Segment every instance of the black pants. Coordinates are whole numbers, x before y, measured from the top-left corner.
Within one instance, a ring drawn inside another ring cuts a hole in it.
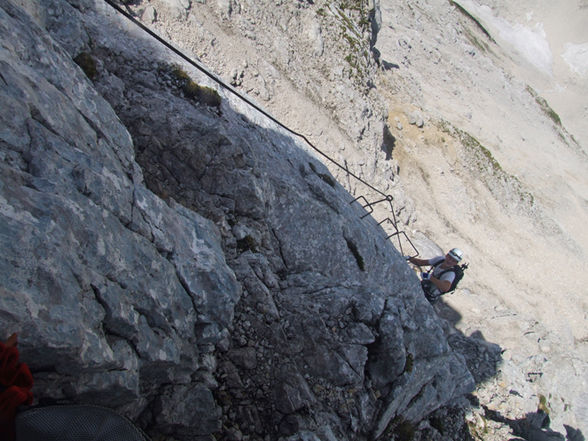
[[[441,294],[432,283],[431,281],[427,280],[422,280],[421,282],[421,286],[427,300],[432,304],[436,302],[439,298]]]

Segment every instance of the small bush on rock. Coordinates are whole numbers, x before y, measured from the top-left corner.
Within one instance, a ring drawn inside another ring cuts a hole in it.
[[[186,97],[206,106],[219,108],[221,104],[221,97],[215,89],[197,84],[190,77],[181,67],[175,65],[171,67],[171,73],[176,84],[183,92]]]
[[[98,74],[96,62],[90,54],[86,52],[82,52],[75,57],[74,61],[84,72],[89,79],[93,81],[97,76]]]

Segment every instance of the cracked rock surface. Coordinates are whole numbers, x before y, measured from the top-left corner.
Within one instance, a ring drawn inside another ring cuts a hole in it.
[[[0,99],[1,103],[0,268],[0,328],[20,333],[21,358],[29,364],[35,379],[35,396],[38,402],[102,403],[126,415],[153,436],[185,440],[218,438],[229,439],[365,439],[403,421],[416,421],[474,388],[474,381],[462,356],[453,351],[432,308],[421,296],[417,280],[374,219],[360,219],[364,211],[322,165],[294,140],[249,109],[236,110],[235,99],[221,91],[221,104],[211,105],[190,97],[178,86],[176,64],[199,84],[207,84],[195,71],[118,20],[102,3],[53,1],[27,4],[27,13],[9,1],[0,7]]]

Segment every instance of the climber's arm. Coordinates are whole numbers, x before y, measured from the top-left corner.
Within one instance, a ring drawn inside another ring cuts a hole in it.
[[[439,290],[439,291],[443,293],[448,291],[450,289],[451,285],[452,282],[448,280],[438,279],[431,275],[428,280],[430,280]]]
[[[410,257],[406,260],[411,263],[418,266],[425,266],[430,265],[429,260],[430,259],[419,259],[415,257]]]

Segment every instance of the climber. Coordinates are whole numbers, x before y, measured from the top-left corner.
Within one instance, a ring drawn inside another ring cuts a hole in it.
[[[17,334],[13,333],[4,341],[0,341],[0,433],[2,436],[2,440],[12,440],[15,438],[14,425],[14,420],[20,406],[24,404],[28,405],[32,404],[33,398],[32,390],[33,380],[31,373],[27,365],[19,361],[19,353],[17,348],[18,338]]]
[[[420,267],[428,265],[432,266],[432,271],[424,272],[421,273],[421,285],[427,299],[430,303],[434,303],[441,295],[454,290],[458,282],[463,276],[463,268],[457,264],[463,259],[463,252],[457,248],[453,248],[444,256],[439,256],[429,259],[419,259],[415,257],[407,257],[408,261]]]

